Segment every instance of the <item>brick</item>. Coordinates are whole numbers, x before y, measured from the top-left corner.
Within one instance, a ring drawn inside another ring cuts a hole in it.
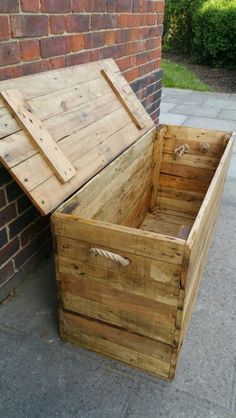
[[[91,20],[91,30],[107,29],[112,28],[116,28],[117,26],[117,16],[114,14],[106,14],[102,15],[92,15]]]
[[[106,41],[106,37],[104,32],[91,32],[93,33],[86,34],[85,37],[84,46],[85,44],[85,49],[91,49],[98,48],[105,45]]]
[[[6,228],[2,229],[0,231],[0,248],[2,248],[7,242],[7,233]]]
[[[0,13],[14,13],[19,11],[19,0],[1,0],[0,3]]]
[[[32,222],[33,222],[38,214],[37,209],[32,206],[31,208],[26,211],[21,215],[17,217],[14,221],[10,223],[9,228],[9,232],[10,238],[13,238],[14,237],[25,228]]]
[[[5,194],[3,189],[0,189],[0,208],[2,208],[6,205],[6,201]]]
[[[71,0],[41,0],[41,11],[44,13],[64,13],[71,12]]]
[[[121,12],[123,13],[125,12],[130,13],[132,10],[132,0],[117,0],[117,4],[116,9],[117,12]]]
[[[125,43],[131,41],[132,37],[132,34],[131,29],[123,29],[115,32],[116,37],[116,41],[118,44],[121,43]]]
[[[2,227],[4,226],[11,221],[17,217],[15,216],[17,216],[15,203],[11,203],[13,204],[9,205],[0,211],[0,227]]]
[[[11,258],[16,253],[19,248],[19,241],[17,236],[16,238],[12,240],[0,250],[0,256],[1,264],[3,264]]]
[[[80,12],[84,11],[84,0],[73,0],[72,7],[72,11],[75,12]]]
[[[33,240],[29,241],[28,245],[18,252],[16,256],[14,257],[14,261],[16,269],[18,269],[22,267],[25,263],[28,260],[35,254],[39,251],[40,247],[46,242],[50,235],[48,230],[45,230],[41,232],[43,233],[37,235]]]
[[[47,58],[55,56],[63,55],[70,51],[68,49],[67,37],[63,36],[57,36],[59,37],[55,37],[45,38],[40,41],[41,55],[42,58]]]
[[[124,75],[128,82],[130,82],[138,78],[139,74],[139,72],[138,68],[134,68],[130,70],[129,70],[124,73]]]
[[[18,214],[20,214],[26,210],[31,206],[32,206],[32,202],[30,200],[27,196],[28,195],[23,194],[17,201],[16,203],[17,205],[17,210]]]
[[[73,15],[68,15],[66,18],[66,28],[67,32],[71,33],[74,32],[88,32],[89,30],[89,16],[81,14],[71,14]]]
[[[17,67],[2,67],[4,68],[0,68],[0,81],[6,80],[9,79],[16,77],[17,71]],[[0,181],[1,183],[1,178]]]
[[[116,10],[116,0],[107,0],[107,11],[110,13],[114,13]]]
[[[14,42],[8,42],[0,45],[0,62],[2,66],[6,66],[6,65],[18,63],[20,60],[20,49],[18,43]]]
[[[116,35],[115,31],[107,31],[105,35],[106,37],[106,45],[111,46],[109,45],[114,45],[116,42]]]
[[[37,73],[49,70],[50,69],[48,61],[36,61],[38,62],[34,62],[21,65],[17,68],[17,76],[19,77]]]
[[[107,8],[107,0],[85,0],[85,11],[94,12],[106,12]]]
[[[29,242],[35,238],[37,234],[41,233],[43,230],[44,229],[49,227],[49,218],[47,217],[40,217],[40,218],[26,228],[24,230],[21,234],[20,236],[20,240],[21,244],[23,247],[27,245]]]
[[[9,39],[10,33],[9,25],[9,21],[7,16],[0,16],[0,41]]]
[[[72,46],[71,48],[73,52],[76,52],[81,50],[84,49],[85,42],[84,35],[80,34],[76,35],[73,35],[71,39]]]
[[[21,56],[23,61],[29,61],[36,60],[40,58],[40,54],[39,41],[37,40],[28,40],[26,41],[22,41],[20,42]]]
[[[132,8],[132,12],[134,13],[138,13],[141,12],[141,6],[142,0],[133,0]]]
[[[11,21],[12,35],[15,38],[28,37],[32,37],[48,35],[48,17],[44,15],[15,15],[17,16],[12,16],[10,17]]]
[[[39,1],[41,0],[21,0],[21,10],[25,12],[35,12],[35,13],[39,12]]]
[[[23,192],[22,190],[15,181],[12,181],[7,187],[6,185],[6,190],[7,198],[9,203],[11,202],[17,198],[21,195],[23,194]]]
[[[100,51],[99,49],[95,49],[95,50],[90,51],[90,59],[91,63],[92,61],[96,61],[100,60]]]
[[[90,54],[87,50],[86,52],[78,53],[79,54],[74,54],[66,56],[66,66],[68,66],[80,64],[86,63],[90,62]]]
[[[5,266],[0,269],[0,286],[7,282],[10,278],[11,277],[12,277],[15,272],[12,259],[5,265]]]
[[[12,180],[12,178],[8,171],[0,164],[0,187],[8,183]]]
[[[65,58],[63,55],[62,57],[58,57],[50,59],[49,61],[50,69],[54,69],[63,68],[65,67]]]
[[[50,16],[50,32],[53,34],[60,34],[64,32],[66,28],[65,17],[64,15],[52,15],[54,16]]]
[[[101,57],[101,59],[105,59],[110,58],[117,59],[118,57],[118,47],[119,46],[116,45],[112,46],[101,49],[100,55]]]

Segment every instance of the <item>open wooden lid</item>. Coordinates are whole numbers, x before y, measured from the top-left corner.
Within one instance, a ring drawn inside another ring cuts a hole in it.
[[[112,59],[71,67],[0,82],[0,160],[9,171],[42,214],[46,215],[54,210],[64,201],[126,149],[138,140],[145,133],[154,127],[154,124]]]

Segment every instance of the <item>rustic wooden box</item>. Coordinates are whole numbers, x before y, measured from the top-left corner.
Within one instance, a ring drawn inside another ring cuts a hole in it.
[[[173,379],[180,350],[188,325],[211,240],[219,208],[232,147],[232,139],[220,132],[165,125],[156,134],[153,130],[143,137],[94,178],[52,215],[56,255],[57,277],[60,299],[60,332],[63,339],[122,361],[165,378]],[[181,143],[189,146],[188,153],[177,159],[173,159],[173,152]],[[208,144],[207,152],[202,153],[201,143]],[[113,253],[124,258],[117,258],[112,259]],[[105,250],[112,254],[107,254],[94,249]]]
[[[233,135],[222,132],[174,126],[164,126],[157,129],[112,60],[58,70],[0,83],[0,109],[1,113],[0,134],[0,159],[44,216],[55,211],[51,217],[55,248],[55,256],[60,305],[59,314],[60,334],[64,340],[95,351],[170,380],[174,378],[179,353],[189,322],[216,221],[233,142]]]

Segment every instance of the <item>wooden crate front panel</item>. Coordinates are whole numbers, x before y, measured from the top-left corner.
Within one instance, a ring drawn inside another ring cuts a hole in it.
[[[196,216],[201,206],[208,188],[217,168],[225,146],[225,138],[227,135],[223,132],[210,131],[183,127],[169,126],[163,128],[164,132],[163,137],[163,157],[161,166],[160,185],[158,192],[157,202],[161,209],[171,210],[176,209]],[[175,160],[173,155],[176,148],[183,144],[189,145],[189,151],[179,158]],[[204,155],[200,150],[200,143],[204,143],[209,146],[209,150]]]
[[[176,275],[180,271],[184,249],[184,241],[172,239],[158,239],[156,234],[111,225],[96,221],[82,221],[71,216],[58,213],[54,215],[54,227],[57,244],[58,276],[62,305],[65,309],[115,325],[127,330],[173,345],[175,341],[175,325],[178,307],[178,298],[179,292]],[[114,261],[107,261],[103,256],[94,257],[87,255],[90,247],[99,247],[123,256],[131,261],[128,267],[117,266]],[[158,273],[158,266],[165,275],[159,278]],[[141,266],[140,273],[137,266]],[[138,271],[138,275],[134,274]]]
[[[152,156],[153,149],[154,131],[152,130],[131,147],[87,184],[87,185],[59,209],[65,213],[70,213],[81,216],[85,218],[92,218],[116,224],[120,224],[135,227],[140,223],[147,210],[151,195]]]
[[[210,247],[215,226],[218,215],[226,177],[232,151],[233,140],[231,139],[228,144],[217,169],[214,177],[207,193],[187,241],[186,246],[184,260],[185,270],[182,274],[182,285],[185,289],[185,297],[183,313],[182,325],[180,343],[181,343],[187,330],[188,324],[190,320],[202,274]]]
[[[169,378],[169,374],[172,351],[172,347],[166,344],[161,343],[148,338],[125,331],[118,328],[110,326],[101,322],[77,315],[77,316],[62,310],[60,317],[60,332],[63,339],[69,342],[94,351],[104,355],[123,362],[140,369],[150,372],[167,379]]]

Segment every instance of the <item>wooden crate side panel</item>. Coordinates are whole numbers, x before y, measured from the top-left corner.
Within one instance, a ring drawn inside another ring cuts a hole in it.
[[[172,352],[172,348],[167,345],[120,329],[116,327],[113,327],[98,321],[93,320],[80,316],[76,316],[68,312],[62,311],[60,319],[60,332],[63,339],[77,345],[97,352],[104,355],[128,364],[131,366],[147,371],[164,378],[169,379],[170,360]]]
[[[191,316],[200,283],[201,276],[204,269],[207,257],[209,251],[216,222],[220,207],[220,203],[223,193],[224,185],[232,150],[232,140],[230,140],[223,156],[220,162],[212,182],[207,193],[197,218],[196,219],[186,244],[182,276],[182,285],[185,289],[185,296],[180,343],[181,344],[186,333]]]
[[[129,226],[129,222],[134,226],[136,217],[138,219],[140,213],[144,211],[147,207],[150,199],[151,187],[151,180],[152,158],[154,131],[150,131],[148,135],[144,136],[137,144],[125,152],[92,180],[67,203],[62,207],[65,212],[74,204],[73,215],[78,215],[84,217],[97,219],[118,224],[124,224]]]
[[[161,166],[160,185],[158,192],[157,202],[161,209],[173,209],[175,207],[184,212],[192,214],[196,216],[200,208],[206,192],[218,166],[221,157],[225,147],[225,138],[229,135],[222,132],[209,131],[185,127],[175,127],[167,126],[163,143],[163,157]],[[174,157],[174,152],[176,148],[183,144],[187,144],[189,148],[187,153],[176,159]],[[202,153],[200,147],[204,142],[209,148],[206,153]]]

